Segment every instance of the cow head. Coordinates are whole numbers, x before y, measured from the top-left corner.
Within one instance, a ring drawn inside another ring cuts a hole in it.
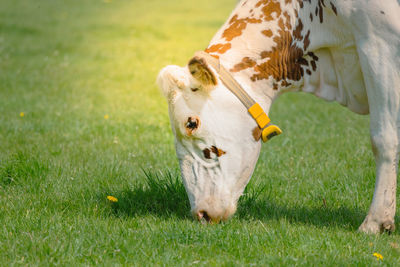
[[[158,84],[168,101],[170,121],[175,138],[176,153],[179,160],[183,180],[190,202],[192,213],[199,220],[203,219],[214,222],[227,219],[235,213],[237,202],[249,180],[256,164],[260,152],[261,142],[256,140],[251,131],[258,125],[249,115],[246,109],[236,97],[223,85],[214,69],[201,58],[194,57],[186,67],[168,66],[161,70],[157,79]]]

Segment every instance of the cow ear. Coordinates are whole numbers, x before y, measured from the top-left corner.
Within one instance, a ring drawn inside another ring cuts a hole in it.
[[[177,89],[183,89],[189,86],[189,81],[187,71],[183,68],[178,66],[170,65],[163,68],[159,73],[157,79],[157,83],[162,92],[167,99],[173,100],[179,90]]]
[[[198,57],[194,57],[189,61],[188,66],[190,72],[194,78],[200,82],[203,87],[209,90],[216,85],[217,85],[217,79],[215,75],[208,65],[207,64],[204,59]]]

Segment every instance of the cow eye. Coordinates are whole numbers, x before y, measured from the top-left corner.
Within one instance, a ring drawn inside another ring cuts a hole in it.
[[[191,88],[191,91],[194,92],[198,91],[200,89],[198,88]]]
[[[189,117],[186,123],[185,124],[186,132],[188,136],[190,136],[198,129],[200,122],[199,118],[196,116],[192,117]]]
[[[188,128],[192,130],[195,130],[193,129],[197,128],[198,124],[197,120],[192,118],[193,117],[189,117],[187,122],[186,124],[186,128]]]

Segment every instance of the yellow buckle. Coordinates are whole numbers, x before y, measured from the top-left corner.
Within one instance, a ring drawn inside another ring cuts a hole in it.
[[[248,109],[248,111],[250,114],[256,121],[259,127],[262,129],[271,121],[270,119],[258,103],[256,103]]]
[[[267,142],[268,141],[273,137],[282,133],[282,131],[278,126],[274,125],[271,124],[271,125],[262,130],[262,138],[263,142]]]
[[[252,116],[254,119],[261,115],[263,113],[264,113],[263,109],[261,107],[258,103],[256,103],[252,105],[248,110],[248,111]]]
[[[262,134],[261,134],[263,142],[267,142],[268,141],[273,137],[282,133],[282,130],[277,126],[272,124],[268,125],[271,121],[267,114],[266,114],[258,103],[253,104],[248,110],[250,114],[255,120],[262,131]]]

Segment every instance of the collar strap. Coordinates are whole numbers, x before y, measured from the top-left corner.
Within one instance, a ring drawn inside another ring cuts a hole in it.
[[[203,51],[199,51],[195,53],[195,56],[199,57],[205,60],[208,64],[212,66],[219,75],[220,79],[223,83],[242,103],[247,109],[249,113],[253,118],[262,132],[261,136],[264,143],[274,136],[278,135],[282,133],[281,129],[277,126],[272,124],[270,119],[259,104],[253,99],[233,77],[230,72],[221,65],[218,59]]]

